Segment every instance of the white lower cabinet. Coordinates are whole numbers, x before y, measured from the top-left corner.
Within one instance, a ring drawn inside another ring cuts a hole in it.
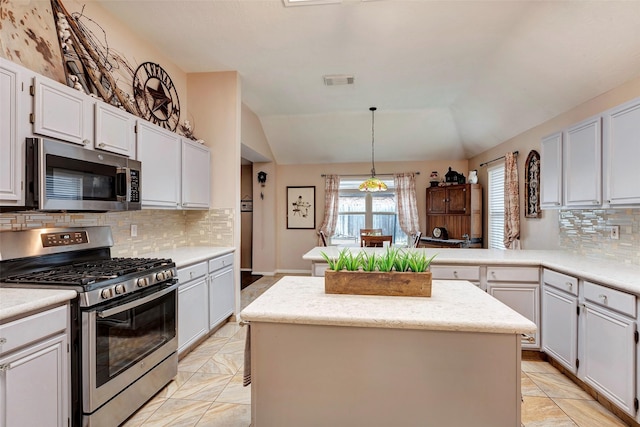
[[[537,329],[534,334],[522,336],[522,345],[523,349],[536,349],[540,348],[540,296],[539,269],[536,267],[493,267],[489,266],[487,269],[487,292],[511,308],[536,324]]]
[[[68,306],[63,306],[17,320],[0,326],[0,409],[0,427],[25,426],[47,426],[58,427],[67,426],[69,422],[70,402],[68,335]]]
[[[577,278],[550,270],[543,270],[541,331],[542,335],[542,350],[551,356],[575,375],[578,368],[578,319],[579,315],[578,304],[578,282]]]
[[[214,328],[234,312],[235,300],[234,276],[233,263],[233,254],[229,254],[209,261],[209,270],[210,274],[209,287],[209,324],[210,328]]]
[[[581,320],[579,337],[580,347],[578,377],[594,388],[620,408],[632,416],[636,416],[636,383],[634,374],[636,359],[636,305],[635,296],[590,282],[584,281],[584,294],[581,299],[584,308]]]
[[[223,322],[235,311],[235,294],[233,260],[234,254],[230,253],[178,269],[179,286],[178,291],[178,353],[181,354],[188,350],[204,336]]]
[[[207,262],[202,262],[195,265],[178,269],[178,278],[179,282],[178,295],[178,350],[179,354],[183,352],[209,331],[208,313]]]

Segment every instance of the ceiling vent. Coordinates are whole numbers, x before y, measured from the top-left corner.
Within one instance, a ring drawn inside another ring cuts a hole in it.
[[[350,85],[354,84],[354,75],[325,75],[323,77],[325,86],[344,85]]]

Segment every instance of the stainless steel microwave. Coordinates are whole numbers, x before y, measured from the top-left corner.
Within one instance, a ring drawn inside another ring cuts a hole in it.
[[[26,138],[26,168],[25,172],[26,190],[25,196],[27,209],[50,211],[120,211],[141,209],[141,162],[122,156],[88,149],[68,143],[42,138]]]

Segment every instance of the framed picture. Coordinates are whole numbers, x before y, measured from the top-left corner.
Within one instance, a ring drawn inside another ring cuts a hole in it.
[[[315,186],[287,186],[287,229],[315,229]]]

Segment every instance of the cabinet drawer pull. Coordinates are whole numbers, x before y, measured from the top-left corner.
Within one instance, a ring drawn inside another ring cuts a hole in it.
[[[7,341],[7,339],[2,337],[0,337],[0,345],[2,345],[6,343]]]
[[[454,271],[453,274],[455,278],[458,278],[458,272],[456,271]]]
[[[523,339],[530,343],[534,343],[535,342],[535,338],[529,335],[525,334],[521,334]]]
[[[606,304],[608,299],[607,295],[603,294],[598,295],[598,297],[604,301],[602,302]]]
[[[566,282],[566,284],[569,290],[572,290],[573,286],[574,285],[570,282]]]

